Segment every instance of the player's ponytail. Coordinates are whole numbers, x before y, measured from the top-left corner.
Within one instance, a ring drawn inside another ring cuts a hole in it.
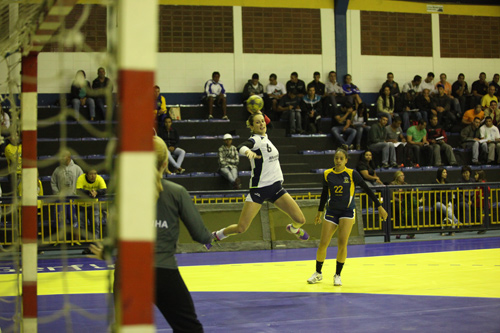
[[[163,189],[161,179],[163,178],[163,174],[168,166],[168,149],[164,141],[159,136],[154,136],[153,139],[154,150],[156,155],[156,163],[155,167],[156,177],[156,199],[158,198],[159,194]]]

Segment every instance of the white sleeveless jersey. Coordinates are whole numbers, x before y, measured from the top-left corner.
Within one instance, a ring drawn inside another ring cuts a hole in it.
[[[259,159],[254,159],[250,161],[252,169],[252,173],[250,181],[250,188],[259,188],[271,185],[277,181],[283,182],[283,176],[279,161],[279,152],[268,138],[267,134],[263,135],[254,134],[248,139],[254,142],[254,146],[250,149],[259,156],[263,157]]]

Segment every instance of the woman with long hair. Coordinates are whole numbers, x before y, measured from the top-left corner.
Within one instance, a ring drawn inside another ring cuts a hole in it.
[[[384,85],[381,90],[380,94],[377,100],[377,108],[378,114],[386,114],[388,118],[388,124],[389,126],[392,122],[392,118],[395,108],[395,100],[393,96],[391,94],[391,89],[388,85]]]
[[[435,207],[437,211],[446,216],[442,223],[442,230],[447,223],[452,223],[452,229],[455,229],[458,224],[461,224],[455,216],[453,210],[452,199],[451,195],[447,197],[446,193],[441,192],[436,195],[437,198],[435,203]],[[437,171],[436,183],[440,184],[447,184],[447,170],[441,166]],[[454,237],[455,233],[451,231],[447,234]],[[446,236],[446,233],[441,233],[441,236]]]
[[[362,154],[358,163],[357,170],[361,175],[367,184],[367,185],[371,186],[384,185],[383,183],[377,175],[375,169],[375,165],[373,159],[373,154],[369,149]]]
[[[91,87],[90,82],[86,78],[86,73],[82,70],[78,70],[75,76],[75,80],[72,82],[71,89],[71,99],[73,108],[75,112],[75,119],[79,120],[80,113],[79,111],[81,106],[87,105],[89,109],[90,119],[92,122],[95,118],[95,102],[93,98],[88,96],[91,92]]]

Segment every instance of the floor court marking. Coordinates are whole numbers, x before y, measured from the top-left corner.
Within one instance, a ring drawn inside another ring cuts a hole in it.
[[[369,257],[348,258],[342,274],[343,287],[333,287],[332,279],[335,268],[335,259],[327,259],[323,269],[323,281],[314,285],[307,284],[306,280],[314,271],[314,260],[239,264],[184,266],[179,268],[191,292],[295,292],[318,293],[352,293],[410,295],[449,296],[500,298],[500,287],[497,282],[500,276],[500,249],[481,250],[425,253]],[[113,272],[109,270],[93,271],[38,273],[38,295],[104,293],[109,292]],[[0,278],[0,296],[16,296],[15,274],[2,274]]]

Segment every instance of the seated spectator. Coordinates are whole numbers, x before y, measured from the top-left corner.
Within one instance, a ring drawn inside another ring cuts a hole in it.
[[[385,114],[388,119],[388,124],[392,124],[392,117],[394,112],[395,106],[395,100],[393,96],[391,94],[391,90],[389,86],[384,86],[377,100],[377,111],[379,118],[381,114]]]
[[[352,127],[356,130],[356,140],[355,138],[356,146],[356,150],[361,150],[361,143],[363,135],[367,137],[369,131],[371,127],[366,124],[368,120],[368,115],[366,105],[365,103],[361,103],[358,107],[357,111],[353,113],[352,121],[351,123]]]
[[[329,79],[327,83],[325,84],[325,88],[327,99],[333,107],[335,109],[336,109],[338,104],[343,104],[345,101],[345,94],[343,90],[341,85],[337,82],[337,75],[335,71],[330,71],[329,75]]]
[[[219,172],[225,179],[229,181],[233,189],[237,190],[241,188],[241,181],[238,175],[239,154],[236,148],[232,143],[232,135],[227,133],[223,136],[224,144],[219,148],[218,152]]]
[[[405,150],[406,143],[406,139],[403,134],[403,131],[401,127],[402,120],[399,116],[395,115],[391,124],[386,126],[386,131],[387,135],[386,137],[386,141],[393,144],[395,149],[396,155],[396,162],[399,167],[403,167],[406,160],[406,148]]]
[[[412,222],[417,220],[418,206],[417,198],[413,195],[411,195],[413,191],[406,191],[401,188],[394,190],[399,192],[393,196],[395,203],[395,211],[393,214],[395,221],[395,225],[398,227],[412,227]],[[400,170],[395,172],[393,180],[388,184],[398,186],[405,185],[409,185],[405,181],[405,177],[404,172]],[[415,239],[415,234],[408,234],[405,239]],[[400,239],[401,235],[396,235],[396,239]],[[406,223],[401,223],[404,221]]]
[[[386,85],[387,86],[391,89],[390,93],[394,98],[398,98],[400,94],[400,89],[398,83],[394,81],[394,75],[392,72],[388,72],[390,73],[387,73],[387,80],[382,84],[381,89],[382,91]]]
[[[101,231],[100,211],[98,201],[102,197],[106,195],[107,187],[103,178],[97,174],[97,170],[91,169],[86,173],[79,176],[76,183],[77,194],[83,197],[93,199],[89,205],[88,201],[79,204],[81,223],[80,228],[87,230],[85,239],[90,240],[95,240],[100,239]],[[90,254],[90,250],[86,249],[81,254]],[[90,230],[88,230],[83,226],[86,224],[90,226]],[[92,223],[92,216],[95,223]],[[87,217],[87,221],[85,221],[85,216]]]
[[[412,126],[408,129],[407,134],[407,148],[408,166],[413,166],[419,168],[421,165],[420,154],[422,150],[425,156],[431,156],[430,147],[426,137],[427,133],[426,128],[427,124],[424,120],[420,120],[417,125]]]
[[[437,114],[437,112],[434,108],[434,105],[431,97],[430,96],[430,90],[428,89],[424,89],[421,94],[418,95],[415,100],[415,106],[418,111],[417,111],[420,116],[418,120],[422,119],[427,122],[431,114]]]
[[[307,94],[305,82],[299,79],[298,78],[298,73],[296,72],[292,72],[290,76],[290,80],[286,83],[286,92],[294,90],[296,91],[295,95],[300,99]]]
[[[362,99],[359,95],[360,91],[358,87],[352,83],[352,77],[349,73],[344,76],[344,83],[342,87],[344,92],[346,96],[346,100],[350,103],[354,105],[355,105],[355,109],[357,109],[358,105],[362,103]]]
[[[410,109],[415,109],[414,101],[415,101],[416,96],[418,96],[422,90],[421,86],[422,78],[421,76],[417,75],[415,75],[412,81],[408,82],[403,85],[402,89],[404,104],[404,108],[408,107]]]
[[[487,160],[487,164],[492,164],[495,160],[495,153],[496,151],[497,163],[500,164],[500,133],[498,128],[493,125],[492,118],[489,116],[485,118],[485,124],[480,127],[480,134],[481,140],[486,142],[481,143],[481,145],[486,145],[488,154]]]
[[[423,91],[423,89],[429,89],[431,95],[433,95],[438,92],[434,88],[433,79],[434,81],[435,76],[433,72],[429,72],[427,75],[427,76],[421,84],[420,86],[420,90]]]
[[[438,167],[443,165],[441,158],[441,152],[444,152],[449,165],[456,166],[458,164],[454,155],[453,149],[447,142],[448,139],[445,131],[442,127],[438,122],[437,115],[431,115],[429,124],[426,129],[427,131],[427,140],[433,152],[433,165]]]
[[[287,92],[285,86],[281,83],[277,81],[277,77],[274,73],[270,75],[269,79],[269,83],[266,87],[267,96],[270,101],[272,112],[276,114],[280,99],[285,96]],[[272,114],[271,116],[272,119],[277,120]]]
[[[492,101],[491,100],[490,105],[484,112],[484,116],[489,116],[492,118],[493,124],[493,125],[498,126],[500,125],[500,109],[498,109],[498,103],[494,101]]]
[[[321,114],[321,110],[323,105],[321,100],[321,96],[315,93],[315,87],[311,85],[312,86],[308,86],[308,94],[302,98],[300,105],[301,111],[302,109],[304,128],[309,133],[317,133],[320,127]]]
[[[469,192],[469,188],[464,188],[459,191],[457,203],[456,208],[456,215],[459,220],[464,221],[470,222],[469,215],[470,209],[471,193]],[[464,165],[461,169],[461,177],[456,183],[469,184],[474,182],[471,176],[472,171],[470,166]]]
[[[375,167],[373,160],[372,152],[368,150],[362,154],[358,163],[357,169],[358,171],[365,181],[367,185],[371,186],[384,185],[383,183],[376,174]]]
[[[486,74],[482,71],[479,76],[479,80],[474,81],[471,88],[472,98],[472,105],[474,106],[478,104],[481,104],[482,97],[487,94],[488,94],[488,84],[486,80]]]
[[[173,128],[172,124],[172,120],[170,117],[166,117],[164,123],[165,127],[158,130],[158,136],[162,138],[167,146],[169,151],[168,158],[170,165],[172,165],[174,169],[173,172],[180,174],[184,173],[185,169],[181,167],[185,156],[185,151],[178,147],[179,141],[179,135],[175,128]]]
[[[222,119],[228,120],[227,113],[227,107],[226,92],[222,82],[220,82],[220,72],[212,72],[212,79],[206,82],[204,88],[204,92],[203,103],[208,105],[209,113],[208,119],[213,119],[213,108],[214,104],[222,108],[223,114]]]
[[[248,80],[248,81],[245,85],[242,93],[243,103],[246,104],[247,99],[251,96],[257,95],[258,96],[264,99],[264,89],[263,85],[259,82],[259,76],[256,72],[252,75],[252,79]]]
[[[10,126],[11,124],[9,114],[3,110],[4,109],[0,107],[0,127],[1,135],[4,136],[9,136],[10,134]]]
[[[83,70],[79,70],[76,74],[75,79],[72,83],[71,87],[71,91],[70,98],[72,102],[73,109],[75,110],[75,119],[79,120],[80,115],[79,111],[81,106],[87,105],[89,109],[90,119],[92,122],[95,118],[95,102],[93,98],[88,96],[92,95],[91,94],[91,89],[90,82],[86,80],[86,75]]]
[[[438,122],[442,125],[445,130],[449,130],[455,124],[457,119],[455,115],[451,112],[450,107],[450,103],[451,101],[449,97],[445,94],[443,85],[438,84],[438,93],[432,97],[432,109],[436,110],[436,114],[438,118]]]
[[[460,116],[462,113],[460,106],[459,100],[454,98],[452,94],[452,88],[451,84],[447,81],[447,76],[445,73],[441,73],[443,74],[440,74],[440,81],[435,85],[434,89],[439,92],[438,85],[442,85],[444,88],[444,93],[450,98],[450,102],[453,110],[456,115]]]
[[[106,114],[105,105],[107,105],[109,110],[112,112],[114,108],[112,95],[113,87],[111,80],[106,76],[106,70],[101,66],[98,70],[98,74],[97,78],[93,81],[92,86],[93,94],[97,110],[101,112],[103,119],[106,119]]]
[[[462,116],[467,109],[466,104],[466,100],[467,98],[470,94],[467,83],[465,81],[465,77],[463,73],[460,73],[458,76],[457,81],[454,82],[452,86],[452,96],[456,99],[458,100],[460,107],[460,113]]]
[[[479,126],[480,128],[480,118],[476,117],[471,124],[467,126],[461,130],[461,135],[462,147],[466,149],[472,149],[472,165],[480,165],[479,159],[480,157],[480,140],[481,136]],[[481,147],[482,153],[486,153],[486,145]]]
[[[464,125],[468,125],[472,124],[475,118],[479,118],[481,123],[483,121],[485,117],[485,113],[482,109],[481,105],[479,104],[473,109],[467,110],[464,114],[462,120],[462,124]]]
[[[382,152],[382,167],[385,168],[393,167],[397,167],[395,149],[394,144],[390,142],[387,142],[387,132],[386,127],[388,119],[384,113],[379,116],[379,122],[371,126],[368,136],[368,149],[373,152]]]
[[[307,85],[307,89],[311,88],[309,87],[314,87],[315,89],[316,95],[320,96],[321,98],[326,95],[325,94],[326,87],[325,84],[320,81],[320,73],[318,72],[314,72],[313,77],[313,81],[312,81]]]
[[[490,106],[491,101],[496,101],[498,104],[498,99],[496,95],[495,97],[495,87],[492,85],[491,84],[488,88],[488,93],[482,97],[481,102],[482,109],[485,110]]]
[[[461,224],[455,216],[453,206],[453,195],[446,195],[446,193],[441,193],[436,196],[432,196],[436,201],[433,205],[437,211],[446,216],[441,225],[442,230],[450,223],[452,223],[452,229],[455,229],[457,225]],[[447,170],[441,166],[437,171],[437,175],[436,182],[439,184],[444,184],[448,183],[447,178]],[[448,235],[451,236],[455,236],[454,232],[449,232]],[[446,233],[441,233],[441,236],[446,236]],[[437,189],[441,191],[441,188]]]
[[[300,99],[297,95],[296,90],[287,90],[287,94],[281,99],[277,111],[281,113],[281,119],[289,120],[289,133],[294,134],[297,132],[302,133],[302,117],[300,105]]]
[[[495,88],[495,94],[498,98],[500,94],[500,87],[499,83],[500,79],[500,74],[494,74],[493,79],[489,84],[489,85],[493,85]]]
[[[333,118],[333,126],[331,132],[333,136],[336,143],[339,143],[340,146],[345,145],[349,149],[354,148],[353,143],[356,136],[356,130],[351,127],[351,121],[354,110],[352,104],[347,102],[335,111]],[[347,139],[344,139],[343,135],[347,135]]]
[[[154,92],[156,100],[156,108],[154,112],[156,116],[156,128],[163,127],[164,127],[164,123],[165,119],[168,115],[165,98],[164,97],[160,95],[160,87],[156,85],[154,87]]]

